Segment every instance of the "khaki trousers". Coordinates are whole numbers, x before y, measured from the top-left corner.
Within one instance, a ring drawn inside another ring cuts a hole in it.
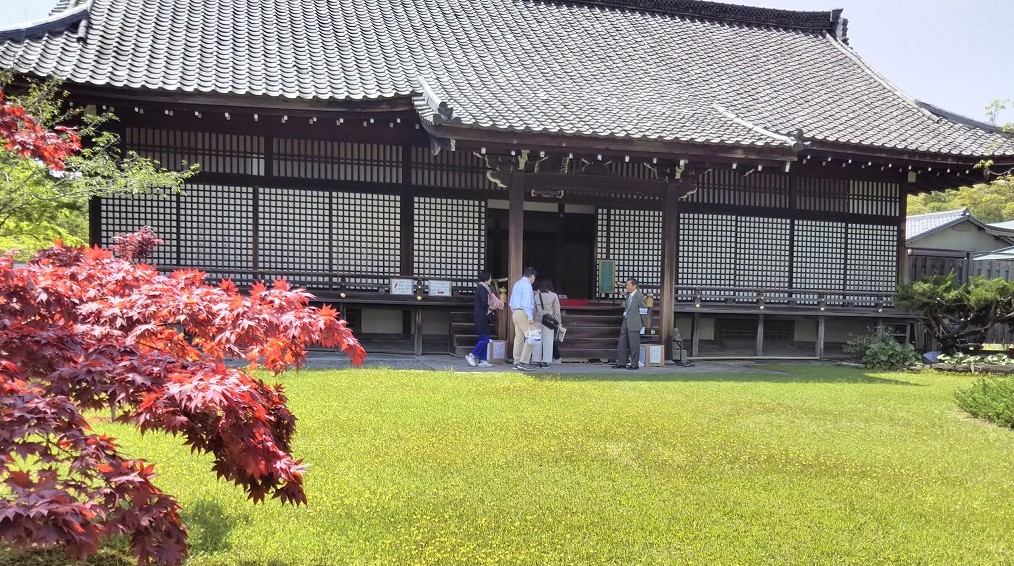
[[[531,360],[532,350],[532,345],[527,343],[525,339],[525,332],[530,329],[527,315],[524,310],[514,310],[512,313],[512,319],[514,324],[515,334],[513,353],[514,364],[518,363],[529,364]]]

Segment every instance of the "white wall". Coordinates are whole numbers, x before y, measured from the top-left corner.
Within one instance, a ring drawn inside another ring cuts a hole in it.
[[[906,246],[910,248],[917,248],[981,252],[990,251],[1009,246],[1007,242],[989,234],[980,228],[966,221],[935,233],[914,240]]]

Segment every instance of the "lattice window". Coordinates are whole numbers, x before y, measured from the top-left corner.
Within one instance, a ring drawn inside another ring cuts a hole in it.
[[[412,184],[422,186],[433,186],[449,188],[470,189],[501,189],[487,179],[483,162],[470,151],[443,151],[435,155],[427,148],[412,148]]]
[[[853,181],[849,187],[849,212],[856,214],[891,216],[896,216],[900,215],[899,185],[892,183],[867,182]]]
[[[353,181],[397,184],[402,182],[403,160],[401,146],[362,143],[278,138],[273,141],[273,164],[275,176],[287,177]]]
[[[230,270],[249,270],[253,256],[253,188],[244,187],[186,184],[184,193],[180,198],[180,260],[182,265],[195,267],[208,272],[208,281],[214,281],[231,276],[239,284],[251,283],[248,275],[235,274]]]
[[[740,286],[763,288],[787,288],[789,283],[790,235],[790,220],[784,219],[741,217],[737,218],[736,278]],[[785,294],[765,293],[765,300],[771,302],[786,298]]]
[[[847,241],[847,227],[845,223],[817,221],[797,220],[795,224],[793,267],[793,288],[819,290],[838,291],[844,288],[845,280]],[[816,294],[811,297],[797,297],[802,304],[817,304],[818,298]],[[826,297],[827,304],[840,304],[843,297],[836,295]]]
[[[833,213],[844,213],[849,211],[849,181],[817,178],[798,178],[797,183],[797,207],[802,210],[812,210]]]
[[[259,192],[259,267],[270,272],[268,276],[284,276],[295,285],[310,287],[328,287],[335,282],[329,275],[334,273],[333,249],[332,192],[326,191],[262,188]],[[293,272],[314,272],[327,275],[314,275],[296,276]]]
[[[485,229],[486,205],[485,201],[416,197],[414,201],[414,275],[422,277],[465,279],[472,279],[478,271],[485,268]]]
[[[335,226],[333,235],[336,270],[341,273],[354,274],[377,275],[381,278],[360,278],[355,281],[368,284],[385,284],[390,276],[400,274],[401,233],[400,195],[392,195],[337,192],[334,196]]]
[[[662,211],[652,210],[601,209],[597,210],[597,231],[596,254],[597,259],[616,259],[617,290],[616,297],[623,297],[623,283],[628,276],[638,279],[644,291],[658,293],[660,286],[662,247]]]
[[[100,237],[100,245],[111,246],[115,235],[135,232],[146,226],[150,226],[157,236],[164,241],[154,251],[149,261],[157,265],[174,266],[178,264],[176,235],[177,231],[177,218],[176,211],[178,195],[167,191],[148,194],[101,197],[100,206],[102,223]]]
[[[136,151],[139,155],[157,160],[166,167],[172,169],[181,168],[181,162],[201,164],[201,171],[207,172],[258,175],[264,175],[264,143],[261,137],[247,135],[180,131],[130,127],[125,130],[125,148]]]
[[[846,291],[874,291],[868,296],[850,298],[865,306],[874,306],[881,298],[880,293],[892,293],[896,290],[897,280],[897,228],[892,226],[853,224],[848,226],[848,252],[846,270]]]
[[[685,214],[680,216],[679,284],[681,288],[698,286],[731,287],[736,285],[737,222],[736,216],[700,214]],[[723,294],[717,291],[704,291],[703,298]],[[685,300],[692,299],[692,296],[680,297]]]
[[[787,208],[789,204],[788,176],[784,174],[753,172],[744,176],[740,170],[713,170],[700,177],[698,191],[686,197],[689,202],[729,205],[780,208]]]
[[[681,288],[711,287],[788,288],[790,220],[699,214],[681,215],[680,234],[680,255],[679,276]],[[733,295],[747,301],[756,301],[756,291],[731,292],[702,290],[701,297],[706,301],[709,297]],[[785,298],[784,294],[765,293],[765,300],[770,302]],[[680,296],[685,300],[692,297]]]

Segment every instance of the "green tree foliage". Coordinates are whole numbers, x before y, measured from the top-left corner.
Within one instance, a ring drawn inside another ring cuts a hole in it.
[[[977,218],[987,223],[1001,222],[1014,219],[1014,169],[999,167],[993,160],[985,160],[976,167],[982,171],[984,182],[954,190],[916,195],[908,197],[908,215],[914,215],[963,209],[967,208]],[[986,109],[991,123],[995,123],[1000,114],[1011,106],[1012,99],[999,99],[992,102]],[[1014,124],[1003,125],[1003,132],[1014,134]]]
[[[0,250],[20,249],[19,260],[31,257],[37,250],[47,248],[56,238],[75,246],[87,241],[87,202],[89,198],[114,194],[141,194],[157,189],[178,190],[184,181],[198,171],[196,165],[179,172],[166,170],[160,163],[120,149],[118,136],[105,130],[114,117],[111,113],[97,115],[69,109],[66,100],[67,94],[57,81],[22,81],[16,84],[11,74],[0,74],[0,99],[11,127],[0,144]],[[38,142],[29,151],[11,142],[17,136],[63,142],[80,139],[80,144],[67,144],[74,149],[59,156],[60,167],[54,167],[52,160],[45,159],[46,144]],[[59,124],[74,124],[64,128]]]
[[[968,208],[973,216],[986,223],[1000,222],[1014,219],[1014,184],[1008,177],[1004,179],[997,179],[988,184],[985,183],[948,191],[909,196],[908,205],[908,215],[914,215],[963,209]]]
[[[1014,322],[1014,281],[1003,279],[972,278],[967,284],[956,284],[953,272],[947,276],[928,276],[910,284],[898,285],[898,305],[902,308],[920,312],[923,323],[933,334],[945,355],[959,351],[964,344],[981,344],[987,332],[998,324]]]

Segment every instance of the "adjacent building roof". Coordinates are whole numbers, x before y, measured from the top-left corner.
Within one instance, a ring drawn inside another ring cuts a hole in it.
[[[1014,142],[998,132],[931,112],[881,78],[848,47],[840,11],[798,13],[688,0],[620,0],[598,1],[506,0],[61,0],[61,11],[34,25],[0,30],[0,65],[36,75],[58,75],[78,84],[139,90],[152,93],[200,93],[320,102],[410,99],[426,124],[438,129],[463,129],[781,149],[793,153],[808,148],[873,149],[881,153],[946,157],[950,161],[972,162],[981,156],[1014,156]]]
[[[1007,222],[989,223],[990,228],[995,229],[1001,231],[1014,231],[1014,221],[1005,221]]]
[[[987,225],[972,215],[968,208],[963,209],[909,216],[906,219],[906,244],[912,244],[917,240],[952,227],[962,223],[968,223],[977,228],[986,232],[1002,241],[1014,241],[1014,234],[995,225]]]
[[[1014,260],[1014,247],[1007,247],[1004,248],[981,254],[975,256],[971,259],[978,261],[997,260],[1005,261]]]

